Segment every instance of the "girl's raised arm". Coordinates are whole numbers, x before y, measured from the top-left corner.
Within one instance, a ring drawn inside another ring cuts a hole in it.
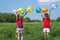
[[[50,12],[47,12],[49,17],[50,17],[51,13],[50,15]]]
[[[16,14],[16,20],[18,20],[18,14]]]

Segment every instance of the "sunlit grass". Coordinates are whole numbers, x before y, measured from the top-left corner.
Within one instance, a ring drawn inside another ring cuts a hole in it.
[[[25,22],[24,25],[24,40],[45,40],[43,35],[42,28],[42,22],[37,23],[39,22]],[[16,40],[16,27],[17,27],[16,23],[0,23],[0,40]],[[51,22],[51,30],[50,37],[51,35],[50,40],[60,40],[60,22]]]

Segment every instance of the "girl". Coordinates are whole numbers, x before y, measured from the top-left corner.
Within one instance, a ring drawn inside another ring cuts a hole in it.
[[[18,35],[18,40],[23,40],[23,16],[22,16],[19,14],[16,15],[16,20],[17,26],[18,26],[16,30]]]
[[[43,30],[45,37],[49,37],[50,29],[50,14],[46,13],[45,12],[44,16],[41,14],[43,21]]]

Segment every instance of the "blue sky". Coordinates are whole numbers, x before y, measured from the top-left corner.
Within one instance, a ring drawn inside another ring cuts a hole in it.
[[[35,9],[38,7],[42,8],[46,7],[46,8],[50,9],[51,5],[54,3],[56,3],[58,6],[56,9],[51,11],[51,19],[57,19],[55,18],[60,17],[60,0],[52,0],[54,1],[50,0],[0,0],[0,12],[11,12],[12,13],[14,8],[15,9],[21,8],[21,7],[26,9],[27,7],[32,6],[34,8],[33,12],[27,14],[25,17],[30,17],[30,19],[37,19],[41,20],[41,18],[40,14],[36,13]]]

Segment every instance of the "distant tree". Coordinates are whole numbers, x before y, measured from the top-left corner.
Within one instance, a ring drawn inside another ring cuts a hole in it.
[[[15,15],[11,13],[0,13],[0,17],[1,15],[0,20],[2,22],[12,22],[10,23],[15,22]]]
[[[35,20],[31,20],[30,22],[35,22]]]
[[[35,22],[42,22],[39,20],[35,20]]]
[[[31,21],[29,17],[25,17],[27,18],[24,18],[24,22],[30,22]]]
[[[39,20],[31,20],[31,22],[42,22]]]
[[[12,22],[10,23],[15,22],[15,15],[13,14],[7,14],[6,17],[5,17],[7,22]]]
[[[56,21],[55,19],[53,19],[49,21],[53,22],[57,22]]]
[[[59,17],[55,20],[58,22],[60,22],[60,17]]]
[[[5,22],[6,22],[6,20],[1,14],[0,16],[0,23]]]

